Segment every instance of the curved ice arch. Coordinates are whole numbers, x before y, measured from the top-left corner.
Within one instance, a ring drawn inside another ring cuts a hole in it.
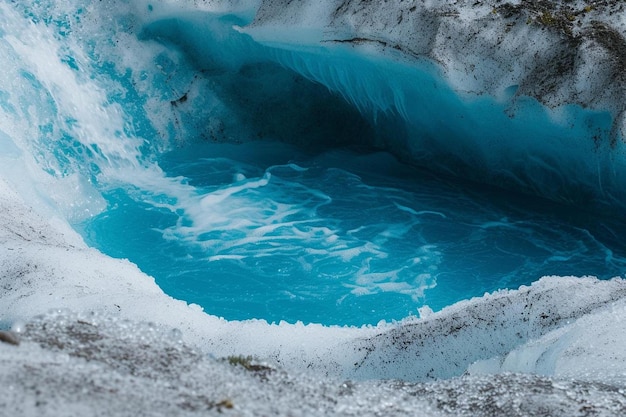
[[[397,4],[327,0],[313,3],[282,1],[248,2],[245,11],[205,7],[204,11],[157,14],[147,17],[146,26],[158,36],[164,35],[187,51],[200,68],[210,65],[233,67],[252,62],[276,62],[344,97],[377,125],[379,133],[375,145],[386,148],[407,161],[463,177],[571,203],[605,206],[625,206],[624,116],[623,85],[612,51],[589,31],[573,41],[558,31],[543,27],[537,10],[507,9],[495,2],[460,2],[455,6],[401,2]],[[602,16],[613,29],[615,17],[608,12]],[[581,17],[587,28],[591,17]]]

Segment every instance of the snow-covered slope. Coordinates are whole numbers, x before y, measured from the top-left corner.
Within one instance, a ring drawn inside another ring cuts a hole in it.
[[[152,325],[140,324],[94,315],[54,314],[33,321],[26,326],[24,338],[19,346],[0,343],[1,384],[0,401],[3,410],[15,415],[31,416],[173,416],[240,415],[305,416],[461,416],[484,417],[497,415],[516,416],[544,415],[570,417],[583,416],[621,416],[626,410],[626,400],[623,389],[611,385],[509,373],[492,376],[470,376],[428,383],[414,383],[398,381],[350,381],[333,378],[320,378],[310,373],[289,373],[257,359],[244,357],[210,358],[180,341],[180,334]]]

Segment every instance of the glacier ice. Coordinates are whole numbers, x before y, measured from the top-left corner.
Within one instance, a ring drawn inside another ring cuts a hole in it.
[[[540,415],[563,416],[619,416],[626,410],[626,400],[623,388],[598,383],[553,379],[534,375],[507,373],[494,376],[467,376],[430,383],[414,383],[399,381],[352,381],[339,378],[321,378],[310,374],[290,374],[274,364],[243,357],[209,357],[180,341],[180,333],[152,324],[142,324],[94,314],[76,314],[56,312],[38,318],[25,325],[21,344],[17,347],[0,343],[0,361],[3,371],[0,378],[4,388],[0,393],[0,406],[22,415],[61,416],[88,415],[180,415],[184,416],[232,414],[236,415],[319,416],[337,415],[382,416],[491,416],[496,415],[519,416]]]
[[[367,138],[417,163],[507,187],[519,188],[558,200],[624,207],[624,2],[518,2],[369,2],[329,0],[305,4],[287,1],[156,1],[88,3],[77,16],[67,16],[67,2],[36,2],[18,13],[13,2],[0,4],[0,47],[8,63],[28,60],[31,74],[7,64],[0,77],[0,289],[0,327],[21,329],[19,347],[1,343],[0,409],[26,415],[97,415],[109,406],[112,414],[162,413],[188,415],[234,411],[241,414],[304,415],[533,415],[623,415],[626,411],[626,361],[623,352],[626,283],[620,278],[604,282],[594,278],[546,277],[527,287],[487,295],[397,323],[358,328],[248,321],[231,322],[204,313],[200,307],[167,297],[153,281],[130,262],[112,259],[85,245],[67,221],[101,210],[103,203],[91,186],[100,169],[108,170],[111,180],[134,176],[157,192],[172,186],[153,163],[141,159],[141,146],[164,146],[142,142],[141,136],[178,137],[176,129],[221,129],[217,114],[225,120],[241,120],[218,96],[205,94],[206,73],[253,65],[265,77],[277,68],[286,68],[337,93],[358,110],[377,133]],[[66,140],[77,138],[72,148],[100,166],[55,164],[46,132]],[[264,378],[218,360],[233,355],[251,355],[267,361],[270,372]],[[44,8],[67,31],[65,43],[88,37],[90,49],[64,44],[60,34],[39,23],[30,8]],[[171,107],[188,99],[201,113],[171,112]],[[110,103],[132,93],[133,111]],[[107,47],[117,63],[97,61]],[[74,194],[85,195],[85,206],[72,207]],[[119,76],[114,82],[96,74],[106,70]],[[157,55],[159,72],[146,70]],[[195,57],[194,68],[183,55]],[[137,118],[130,124],[126,110]],[[175,40],[183,52],[169,46]],[[78,178],[84,168],[88,180]]]

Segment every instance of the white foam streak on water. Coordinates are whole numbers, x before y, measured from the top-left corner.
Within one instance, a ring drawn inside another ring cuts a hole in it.
[[[400,204],[396,202],[394,202],[395,206],[399,209],[403,211],[405,211],[412,214],[416,216],[429,215],[434,215],[439,216],[444,219],[446,218],[446,214],[436,211],[432,211],[426,210],[416,211],[410,208]]]
[[[229,187],[225,189],[214,192],[202,197],[201,204],[202,208],[207,209],[213,205],[218,204],[227,198],[228,198],[234,194],[244,190],[256,189],[267,185],[272,175],[268,172],[260,179],[253,181],[249,181],[243,184]]]
[[[340,278],[348,291],[355,295],[375,294],[381,292],[393,292],[409,295],[415,300],[423,296],[424,290],[432,286],[430,273],[437,267],[438,255],[434,246],[414,249],[421,257],[400,262],[400,266],[393,262],[384,262],[392,255],[390,241],[403,239],[418,222],[409,218],[402,221],[383,219],[369,219],[370,223],[354,229],[346,228],[345,219],[332,208],[332,216],[322,215],[321,208],[333,206],[333,197],[312,185],[316,181],[326,181],[304,167],[292,163],[268,168],[262,176],[246,178],[207,192],[200,186],[186,196],[179,194],[170,210],[181,215],[175,225],[162,230],[165,239],[200,248],[208,262],[236,262],[251,267],[255,260],[269,264],[286,261],[291,265],[285,270],[277,267],[276,274],[309,275],[312,283],[321,276]],[[354,181],[360,181],[359,177],[337,169],[328,169],[325,175],[330,175],[329,185],[345,176]],[[202,162],[217,169],[209,158]],[[362,190],[372,192],[375,187],[363,187]]]

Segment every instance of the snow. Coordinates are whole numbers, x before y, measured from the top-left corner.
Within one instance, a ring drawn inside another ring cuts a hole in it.
[[[621,299],[607,308],[573,321],[523,345],[500,357],[495,357],[486,362],[478,361],[469,367],[469,373],[520,372],[547,375],[563,378],[579,378],[589,381],[600,381],[622,386],[626,376],[621,366],[615,367],[615,363],[623,363],[626,359],[625,349],[615,349],[616,343],[620,343],[621,336],[618,332],[623,332],[626,303]]]

